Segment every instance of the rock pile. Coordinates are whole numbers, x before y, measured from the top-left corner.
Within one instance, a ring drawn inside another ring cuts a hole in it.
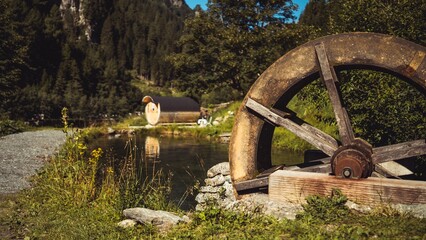
[[[204,180],[206,185],[200,188],[200,192],[195,199],[198,203],[196,207],[196,211],[203,210],[209,206],[213,205],[230,210],[240,211],[248,213],[260,213],[277,217],[278,219],[283,218],[294,219],[297,213],[301,211],[302,207],[298,204],[288,203],[277,203],[269,200],[268,195],[261,193],[247,194],[236,199],[233,189],[230,173],[229,162],[224,162],[216,165],[209,169],[207,173],[207,179]]]
[[[206,185],[201,187],[198,194],[195,199],[198,203],[195,210],[199,211],[205,209],[208,205],[212,204],[216,204],[222,207],[228,208],[236,201],[233,190],[230,174],[229,162],[223,162],[216,165],[209,169],[207,173],[207,178],[204,180]]]

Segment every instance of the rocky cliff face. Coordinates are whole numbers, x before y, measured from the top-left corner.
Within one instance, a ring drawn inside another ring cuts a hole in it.
[[[61,15],[64,19],[67,17],[69,17],[73,19],[72,23],[74,24],[71,26],[64,26],[74,28],[76,27],[80,29],[85,37],[90,41],[91,37],[91,27],[88,20],[85,18],[83,9],[84,3],[85,0],[61,0],[60,9]]]
[[[170,0],[170,2],[171,2],[173,6],[180,7],[178,8],[182,7],[183,3],[183,0]]]

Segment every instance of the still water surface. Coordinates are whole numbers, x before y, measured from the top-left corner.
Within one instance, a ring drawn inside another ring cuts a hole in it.
[[[193,195],[188,195],[183,202],[181,200],[188,188],[192,187],[198,180],[203,186],[207,170],[214,165],[221,162],[228,161],[228,144],[223,144],[197,139],[163,136],[148,136],[139,134],[131,137],[126,136],[118,137],[102,137],[97,139],[91,143],[91,148],[96,148],[101,147],[104,151],[104,162],[107,159],[113,159],[115,165],[119,165],[131,153],[137,157],[133,158],[140,163],[136,164],[141,167],[148,175],[154,171],[160,169],[164,172],[172,174],[172,186],[171,197],[174,202],[182,202],[181,208],[186,209],[192,208],[196,202]],[[298,162],[300,157],[295,153],[287,151],[273,151],[273,163],[287,163]],[[134,149],[131,152],[130,148]]]

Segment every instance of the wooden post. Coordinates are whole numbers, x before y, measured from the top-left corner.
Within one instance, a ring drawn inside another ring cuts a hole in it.
[[[297,203],[305,203],[305,197],[312,195],[330,196],[332,189],[339,189],[352,201],[359,203],[373,205],[384,203],[419,204],[426,204],[426,182],[419,181],[378,178],[371,177],[366,179],[357,179],[359,180],[338,178],[326,174],[306,172],[297,172],[293,171],[279,170],[269,176],[269,199],[281,202],[285,201]]]

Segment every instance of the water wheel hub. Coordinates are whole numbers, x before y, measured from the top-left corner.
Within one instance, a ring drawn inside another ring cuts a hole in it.
[[[332,173],[338,177],[356,179],[370,177],[374,169],[371,156],[372,156],[372,149],[371,145],[364,141],[360,139],[356,139],[353,143],[349,145],[340,147],[335,153],[332,158],[331,162],[332,168]]]

